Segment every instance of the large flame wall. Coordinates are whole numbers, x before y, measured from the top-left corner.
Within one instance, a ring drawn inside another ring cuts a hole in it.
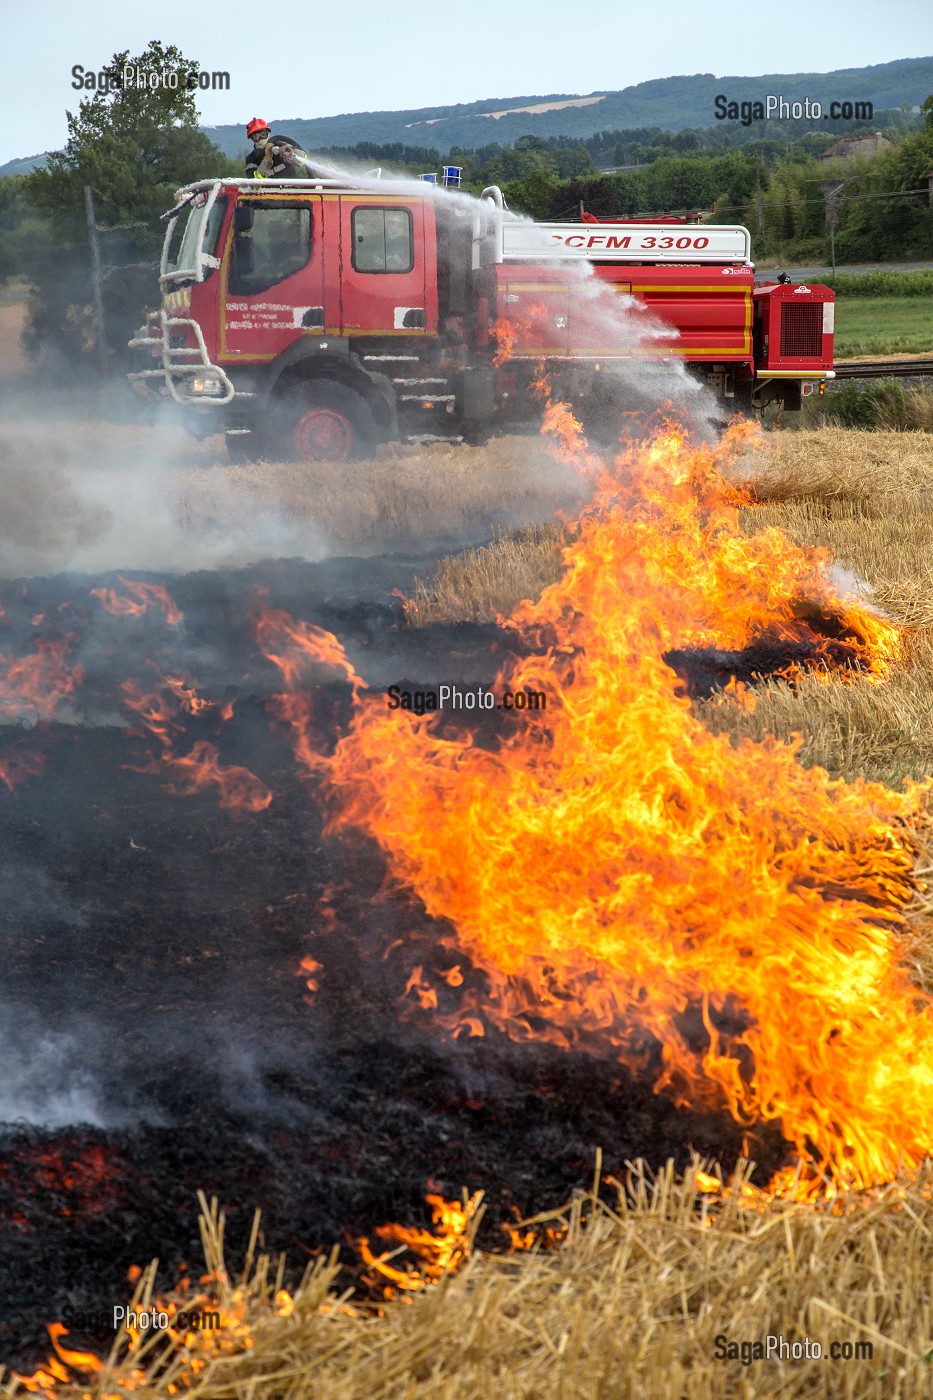
[[[395,876],[416,891],[431,915],[452,921],[461,951],[485,974],[488,993],[465,995],[460,1021],[475,1030],[490,1022],[517,1038],[544,1037],[569,1046],[600,1040],[629,1061],[662,1057],[657,1088],[694,1103],[724,1106],[743,1124],[779,1121],[784,1136],[811,1165],[839,1184],[877,1182],[919,1159],[933,1144],[933,1025],[929,1006],[901,969],[899,930],[912,889],[908,822],[920,798],[864,782],[845,784],[798,763],[793,745],[732,743],[702,726],[663,654],[674,646],[743,647],[764,632],[785,636],[800,628],[801,605],[836,610],[867,677],[881,678],[897,650],[896,629],[834,593],[825,556],[799,548],[775,529],[745,535],[738,524],[739,497],[720,470],[745,445],[745,430],[734,430],[717,451],[693,448],[671,429],[647,446],[625,452],[599,477],[592,502],[574,528],[562,578],[509,620],[537,643],[535,656],[513,663],[500,683],[545,693],[548,702],[489,749],[439,726],[436,716],[393,712],[357,684],[353,725],[328,759],[302,744],[304,762],[325,772],[335,799],[332,828],[356,826],[379,840]],[[280,656],[300,650],[334,662],[333,640],[294,631],[276,647]],[[301,735],[301,706],[294,692],[282,709]]]

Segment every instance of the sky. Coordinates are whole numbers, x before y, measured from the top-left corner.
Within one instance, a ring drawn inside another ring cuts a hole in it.
[[[650,79],[705,72],[728,76],[827,71],[933,54],[933,0],[786,0],[770,7],[771,21],[761,23],[762,8],[717,5],[714,0],[665,0],[649,5],[623,0],[592,0],[584,7],[565,0],[471,0],[460,8],[442,0],[356,0],[327,4],[312,0],[290,7],[235,0],[204,4],[189,0],[139,0],[119,6],[108,0],[36,0],[2,5],[5,69],[0,95],[0,162],[62,147],[67,137],[65,110],[76,110],[81,96],[72,86],[74,65],[96,72],[119,50],[141,53],[152,38],[176,45],[205,69],[230,73],[230,91],[198,94],[203,124],[245,123],[253,114],[275,121],[366,111],[393,110],[560,92],[576,95],[618,89]]]

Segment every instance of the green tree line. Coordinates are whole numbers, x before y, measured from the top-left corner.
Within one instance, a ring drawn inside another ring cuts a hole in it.
[[[510,206],[541,220],[574,218],[582,206],[597,217],[631,217],[715,210],[716,221],[747,224],[752,233],[754,254],[828,263],[832,227],[837,263],[933,258],[933,206],[926,176],[933,174],[933,96],[923,104],[921,123],[888,130],[890,147],[873,156],[825,159],[805,140],[779,149],[778,143],[750,143],[739,150],[717,153],[662,154],[648,164],[611,172],[580,171],[564,178],[547,150],[539,150],[537,167],[499,181]]]
[[[723,222],[745,223],[753,234],[755,255],[830,261],[830,222],[834,222],[836,261],[871,261],[933,257],[933,219],[923,176],[933,170],[933,115],[928,98],[919,121],[905,108],[883,132],[891,147],[874,157],[824,160],[821,155],[838,139],[832,131],[811,132],[792,141],[773,134],[737,142],[717,131],[664,132],[657,129],[601,132],[590,138],[523,136],[510,147],[495,143],[476,149],[452,148],[443,158],[432,148],[365,142],[320,153],[328,159],[355,167],[382,165],[413,174],[437,170],[442,163],[460,165],[465,187],[477,193],[488,184],[500,184],[511,207],[542,221],[578,218],[580,205],[599,218],[711,211]],[[606,171],[598,165],[609,153],[621,168]]]

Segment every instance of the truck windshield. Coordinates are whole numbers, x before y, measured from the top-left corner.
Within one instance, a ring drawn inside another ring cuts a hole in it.
[[[228,202],[222,197],[215,199],[208,210],[209,192],[203,191],[196,194],[170,225],[162,275],[180,279],[186,277],[196,280],[210,274],[211,265],[204,266],[203,255],[214,257]]]

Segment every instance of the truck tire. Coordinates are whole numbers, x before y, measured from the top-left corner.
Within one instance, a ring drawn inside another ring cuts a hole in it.
[[[280,450],[292,460],[305,461],[343,462],[371,454],[377,440],[377,430],[372,410],[362,395],[342,384],[331,381],[311,381],[289,388],[278,401],[273,400],[269,410],[276,422],[275,435]]]

